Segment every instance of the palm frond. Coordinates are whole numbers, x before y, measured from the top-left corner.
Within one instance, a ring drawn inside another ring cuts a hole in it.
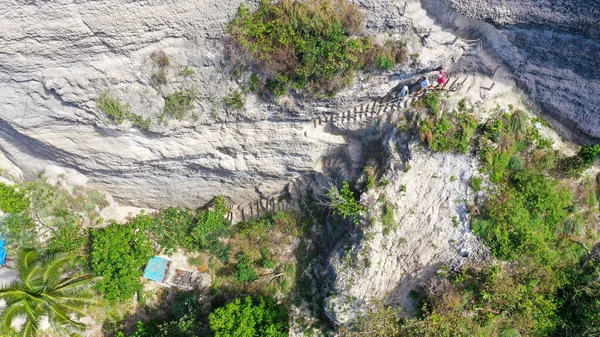
[[[25,324],[22,328],[19,334],[23,337],[34,337],[37,333],[39,326],[39,322],[28,320],[27,320]]]
[[[89,275],[83,275],[79,277],[75,278],[68,278],[64,280],[53,288],[53,291],[58,292],[64,293],[66,294],[70,292],[77,292],[82,290],[80,289],[89,289],[96,282],[101,279],[98,277],[94,277],[88,274]]]
[[[16,262],[17,268],[19,275],[22,280],[26,279],[29,273],[32,266],[36,264],[38,252],[34,250],[24,250],[19,254],[17,255]]]
[[[73,261],[75,255],[64,253],[58,253],[50,256],[44,261],[43,281],[48,284],[49,287],[53,287],[61,278],[61,276],[66,266],[69,262]]]
[[[0,328],[0,332],[9,332],[12,328],[12,324],[15,318],[26,314],[24,307],[24,302],[14,303],[8,307],[0,313],[0,317],[1,323]]]
[[[70,317],[73,309],[58,303],[53,303],[51,312],[49,310],[50,321],[51,321],[57,324],[61,327],[59,330],[71,330],[80,331],[86,328],[84,323],[78,322]],[[81,311],[77,311],[77,313],[80,313],[82,317],[87,315]]]

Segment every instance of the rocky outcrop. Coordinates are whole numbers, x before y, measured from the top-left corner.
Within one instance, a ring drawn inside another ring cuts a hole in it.
[[[339,245],[330,260],[333,278],[332,294],[326,300],[325,311],[334,324],[349,324],[370,306],[380,301],[386,304],[399,305],[405,315],[413,313],[415,303],[410,296],[410,290],[417,290],[444,265],[456,267],[465,263],[484,260],[490,254],[470,230],[466,203],[473,203],[476,195],[469,187],[470,180],[477,173],[477,160],[464,155],[444,153],[433,153],[414,142],[407,142],[406,135],[388,137],[386,147],[391,154],[387,162],[388,168],[383,174],[383,178],[389,181],[389,185],[373,189],[362,195],[361,202],[369,207],[369,211],[360,234],[355,234],[362,239],[349,246]],[[393,211],[392,223],[387,222],[385,230],[381,219],[386,202]],[[393,149],[401,149],[403,156]]]

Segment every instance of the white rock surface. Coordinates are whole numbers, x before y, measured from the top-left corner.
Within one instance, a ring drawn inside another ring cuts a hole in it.
[[[335,277],[335,293],[326,300],[325,309],[329,318],[336,324],[347,324],[375,301],[400,305],[403,313],[410,313],[415,306],[409,295],[410,290],[416,289],[437,272],[442,265],[456,266],[466,262],[484,259],[488,251],[470,230],[466,202],[473,199],[475,193],[469,188],[470,181],[477,171],[476,161],[468,156],[445,153],[432,153],[413,143],[411,147],[412,159],[408,162],[411,170],[404,172],[399,165],[394,165],[383,175],[392,183],[378,191],[372,189],[361,197],[361,202],[369,207],[369,216],[377,219],[364,233],[364,238],[345,252],[340,251],[330,259]],[[393,205],[395,218],[398,227],[385,236],[381,220],[381,210],[383,205],[379,196],[383,196]],[[394,163],[400,158],[396,157],[390,160]]]

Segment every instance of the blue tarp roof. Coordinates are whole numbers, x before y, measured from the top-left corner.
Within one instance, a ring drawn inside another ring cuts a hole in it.
[[[6,249],[5,244],[6,242],[3,235],[0,235],[0,265],[5,265],[6,259]]]
[[[161,283],[163,282],[166,276],[167,271],[169,262],[169,260],[161,257],[155,256],[149,260],[144,272],[144,277],[151,280]]]

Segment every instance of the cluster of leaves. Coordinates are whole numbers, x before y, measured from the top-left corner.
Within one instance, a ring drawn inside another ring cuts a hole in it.
[[[165,103],[163,111],[163,115],[180,120],[184,119],[184,118],[192,109],[196,100],[198,99],[198,90],[194,88],[173,92],[165,97]]]
[[[222,307],[215,309],[209,316],[209,325],[215,337],[226,337],[230,336],[247,337],[261,336],[264,337],[287,337],[289,333],[289,324],[288,311],[283,305],[279,305],[273,300],[269,298],[259,297],[254,300],[249,296],[233,301]]]
[[[446,151],[444,152],[456,151],[462,153],[468,152],[477,127],[477,123],[473,117],[467,113],[451,114],[444,113],[439,118],[435,119],[435,117],[426,119],[420,121],[419,132],[421,140],[426,142],[432,151]]]
[[[96,107],[107,115],[112,123],[117,124],[121,124],[127,119],[132,121],[134,125],[142,129],[146,130],[149,128],[151,121],[131,112],[131,108],[129,103],[124,103],[119,99],[109,95],[108,91],[101,93],[100,97],[96,99]]]
[[[237,15],[229,25],[228,31],[232,38],[232,50],[241,48],[242,52],[230,51],[230,62],[238,62],[231,55],[247,54],[251,62],[265,78],[267,88],[276,95],[284,93],[288,86],[299,88],[307,87],[312,90],[336,91],[350,82],[355,71],[361,68],[370,59],[380,67],[388,69],[393,61],[391,52],[380,53],[373,55],[373,45],[370,39],[353,39],[348,36],[362,31],[363,19],[359,9],[343,0],[317,0],[301,1],[286,0],[274,3],[262,1],[258,10],[253,13],[244,5],[240,6]]]
[[[240,253],[237,257],[236,272],[235,276],[237,281],[241,283],[247,283],[252,282],[258,279],[258,274],[257,274],[248,257]]]
[[[366,207],[360,204],[355,198],[354,193],[350,188],[348,182],[344,180],[341,190],[334,186],[328,191],[327,196],[329,200],[329,204],[334,213],[346,218],[347,217],[353,218],[355,223],[359,223],[361,216],[367,211]]]
[[[165,254],[170,254],[179,249],[193,252],[194,251],[208,250],[224,261],[229,259],[229,249],[219,240],[229,234],[231,229],[231,223],[224,217],[229,211],[224,197],[219,196],[214,199],[214,206],[212,210],[204,210],[197,212],[187,209],[177,207],[164,209],[160,213],[153,217],[145,214],[138,215],[136,221],[143,223],[148,236],[154,241]]]
[[[5,213],[18,214],[28,211],[30,206],[30,202],[25,193],[17,190],[14,187],[1,182],[0,183],[0,210]]]
[[[113,303],[131,298],[137,291],[141,285],[142,268],[153,255],[153,249],[145,232],[146,226],[146,219],[138,216],[131,222],[125,225],[111,223],[107,228],[96,229],[91,232],[91,244],[90,267],[94,275],[102,278],[95,286],[96,290],[103,294],[106,300]]]

